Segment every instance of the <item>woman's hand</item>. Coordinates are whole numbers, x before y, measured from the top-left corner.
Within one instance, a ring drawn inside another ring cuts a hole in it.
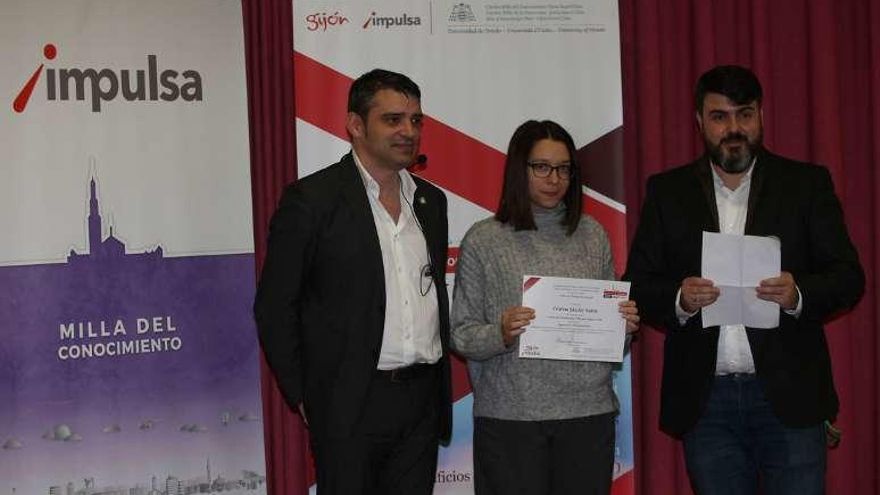
[[[525,331],[525,327],[535,318],[535,311],[531,308],[520,306],[514,306],[506,309],[502,312],[501,321],[501,326],[502,336],[505,346],[511,346],[517,337]]]

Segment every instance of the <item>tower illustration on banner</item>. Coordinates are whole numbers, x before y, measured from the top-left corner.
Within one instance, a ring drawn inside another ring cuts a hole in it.
[[[112,223],[110,226],[109,235],[103,239],[103,226],[97,194],[97,186],[94,170],[90,182],[90,187],[87,244],[88,242],[88,254],[79,254],[72,248],[67,258],[68,263],[94,262],[134,257],[142,259],[153,259],[157,260],[163,258],[163,251],[161,246],[157,246],[154,250],[141,253],[126,254],[126,245],[114,235]]]

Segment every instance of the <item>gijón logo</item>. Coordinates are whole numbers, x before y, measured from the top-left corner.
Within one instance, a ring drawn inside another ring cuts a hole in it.
[[[190,102],[203,100],[203,86],[201,73],[192,69],[180,71],[169,69],[159,70],[157,55],[148,54],[146,69],[127,69],[115,70],[108,68],[99,69],[89,68],[46,68],[46,99],[50,101],[69,101],[72,95],[78,101],[86,100],[87,89],[92,112],[101,112],[102,103],[113,101],[121,95],[125,101],[160,101],[171,102],[179,100]],[[45,64],[40,64],[14,100],[12,108],[19,114],[25,110]],[[56,58],[58,51],[54,44],[45,44],[43,51],[45,58],[50,61]]]
[[[350,22],[349,19],[339,12],[337,11],[332,14],[328,14],[324,12],[310,14],[306,18],[306,27],[308,31],[316,31],[318,30],[325,31],[329,28],[342,25]]]

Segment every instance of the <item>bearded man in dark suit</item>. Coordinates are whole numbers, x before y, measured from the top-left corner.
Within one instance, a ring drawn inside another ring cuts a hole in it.
[[[752,71],[738,66],[718,66],[701,75],[695,89],[696,117],[707,150],[697,161],[650,177],[637,231],[630,253],[625,278],[633,282],[632,295],[641,309],[643,320],[666,329],[661,401],[661,429],[683,439],[687,466],[693,486],[700,495],[754,494],[760,484],[764,494],[823,494],[826,457],[824,422],[836,417],[838,405],[823,325],[825,319],[856,304],[864,290],[864,274],[844,223],[842,210],[827,169],[775,155],[763,147],[762,88]],[[779,304],[779,327],[771,329],[755,329],[733,324],[703,328],[701,309],[714,303],[721,294],[712,281],[701,277],[702,232],[774,236],[781,241],[781,274],[760,282],[756,297]]]

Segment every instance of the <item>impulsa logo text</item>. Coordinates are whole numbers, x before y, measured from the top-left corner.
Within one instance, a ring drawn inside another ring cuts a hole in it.
[[[13,102],[13,110],[19,114],[25,111],[35,88],[45,68],[46,100],[54,102],[83,101],[88,99],[92,112],[101,112],[103,104],[119,99],[129,102],[199,102],[203,100],[203,79],[200,73],[194,69],[178,70],[160,68],[157,55],[151,54],[146,55],[146,67],[137,69],[87,68],[72,67],[60,68],[45,65],[58,57],[58,48],[51,43],[44,46],[43,53],[46,61],[39,65],[25,84]]]

